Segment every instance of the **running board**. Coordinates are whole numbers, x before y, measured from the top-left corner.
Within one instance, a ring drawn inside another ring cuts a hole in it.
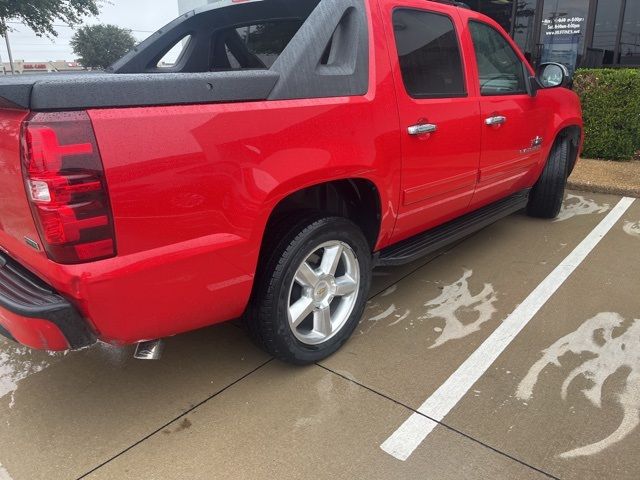
[[[375,262],[375,266],[394,266],[405,265],[437,251],[450,244],[460,240],[526,207],[530,190],[527,189],[435,228],[417,235],[380,251]]]

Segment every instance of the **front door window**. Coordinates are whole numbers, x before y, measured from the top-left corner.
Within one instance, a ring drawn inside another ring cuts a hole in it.
[[[477,58],[481,96],[526,94],[525,73],[522,62],[506,39],[496,30],[487,24],[473,21],[469,25]]]

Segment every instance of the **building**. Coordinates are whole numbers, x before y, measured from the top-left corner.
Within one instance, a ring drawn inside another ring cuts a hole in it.
[[[500,23],[513,37],[534,64],[553,61],[567,65],[572,71],[579,67],[624,66],[640,66],[640,0],[464,0],[470,7],[488,15]]]
[[[14,60],[14,70],[16,74],[48,73],[75,72],[84,71],[85,69],[78,63],[61,60],[53,61],[31,62],[26,62],[23,60]],[[3,73],[9,74],[12,72],[10,62],[4,62],[4,64],[0,64],[0,74]]]
[[[210,0],[178,0],[179,13],[182,14],[209,3],[214,3]]]
[[[463,0],[468,6],[493,18],[505,28],[520,46],[529,60],[535,64],[546,62],[559,62],[565,64],[573,71],[578,67],[623,66],[640,66],[640,0]],[[222,0],[178,0],[181,14],[196,7]]]

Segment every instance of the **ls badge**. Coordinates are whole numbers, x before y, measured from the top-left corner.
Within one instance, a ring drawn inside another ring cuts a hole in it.
[[[527,148],[521,150],[520,153],[525,154],[533,153],[540,150],[542,147],[544,141],[543,137],[539,136],[536,136],[531,142],[531,146]]]

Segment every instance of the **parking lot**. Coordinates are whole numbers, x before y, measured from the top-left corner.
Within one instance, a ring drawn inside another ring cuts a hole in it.
[[[356,334],[340,352],[320,364],[300,369],[282,364],[255,348],[235,322],[168,340],[161,362],[135,362],[131,351],[102,346],[66,355],[35,353],[0,340],[0,479],[230,478],[505,479],[638,479],[640,474],[640,310],[640,203],[613,196],[572,192],[558,221],[550,222],[514,215],[438,254],[402,268],[376,270],[371,300]]]

